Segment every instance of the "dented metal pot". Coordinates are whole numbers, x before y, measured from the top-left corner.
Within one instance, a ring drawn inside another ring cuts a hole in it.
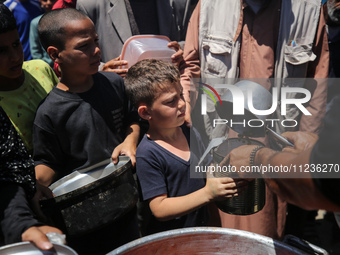
[[[75,236],[89,233],[106,225],[118,219],[135,207],[138,199],[138,190],[133,176],[130,158],[125,156],[120,156],[118,165],[114,165],[109,159],[89,168],[74,172],[52,184],[50,188],[57,197],[40,201],[43,213],[47,216],[53,225],[61,229],[69,236]]]

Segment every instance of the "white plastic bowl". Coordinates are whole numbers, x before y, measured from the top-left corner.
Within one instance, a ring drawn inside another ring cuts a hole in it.
[[[121,59],[128,61],[128,64],[122,68],[128,68],[140,61],[144,59],[156,59],[165,61],[171,63],[171,57],[176,51],[166,46],[170,41],[168,37],[164,36],[156,35],[137,35],[129,38],[124,44],[121,55]]]

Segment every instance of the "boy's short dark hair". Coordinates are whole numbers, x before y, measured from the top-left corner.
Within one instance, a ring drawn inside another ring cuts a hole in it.
[[[61,9],[56,9],[51,11],[44,14],[39,21],[38,26],[38,32],[40,41],[42,45],[45,50],[50,46],[56,46],[59,50],[63,50],[65,46],[65,27],[68,23],[77,20],[89,19],[86,15],[80,11],[73,8],[63,8]]]
[[[17,29],[16,21],[13,14],[4,4],[0,4],[0,34],[15,30]]]
[[[155,99],[163,92],[167,89],[170,83],[180,83],[180,74],[177,67],[170,63],[159,60],[151,59],[146,59],[136,63],[136,64],[130,67],[125,78],[126,91],[131,101],[137,109],[142,103],[151,106]]]

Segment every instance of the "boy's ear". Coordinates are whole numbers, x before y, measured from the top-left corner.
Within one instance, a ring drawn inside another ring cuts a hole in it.
[[[50,57],[51,58],[53,62],[55,62],[59,64],[60,62],[59,54],[59,50],[54,46],[50,46],[47,48],[47,52]]]
[[[140,117],[146,120],[150,120],[151,119],[151,115],[149,111],[148,106],[147,106],[144,104],[143,104],[139,106],[138,109],[138,113]]]

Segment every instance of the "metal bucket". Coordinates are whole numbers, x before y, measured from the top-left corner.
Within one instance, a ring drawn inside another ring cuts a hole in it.
[[[126,244],[110,252],[106,255],[147,255],[182,254],[201,255],[240,254],[259,254],[263,255],[268,254],[284,255],[299,254],[307,254],[296,248],[268,237],[245,231],[224,228],[208,227],[198,227],[196,228],[188,228],[172,230],[158,233],[141,238]]]
[[[226,199],[222,201],[217,201],[215,202],[218,208],[222,211],[229,214],[238,215],[248,215],[253,214],[263,209],[265,202],[266,193],[264,180],[260,178],[249,181],[247,189],[242,192],[239,196]],[[220,163],[230,151],[240,146],[245,145],[256,145],[265,146],[260,142],[254,139],[236,138],[230,138],[224,142],[214,150],[213,154],[213,158],[215,162]],[[216,177],[233,177],[227,172],[215,172],[214,175]]]
[[[76,236],[90,233],[104,226],[117,220],[135,207],[138,200],[138,190],[133,176],[130,158],[125,156],[119,156],[119,162],[116,166],[108,159],[92,167],[82,170],[74,172],[69,175],[64,177],[51,185],[50,188],[57,197],[40,201],[41,207],[43,212],[48,218],[51,224],[61,229],[69,236]]]

